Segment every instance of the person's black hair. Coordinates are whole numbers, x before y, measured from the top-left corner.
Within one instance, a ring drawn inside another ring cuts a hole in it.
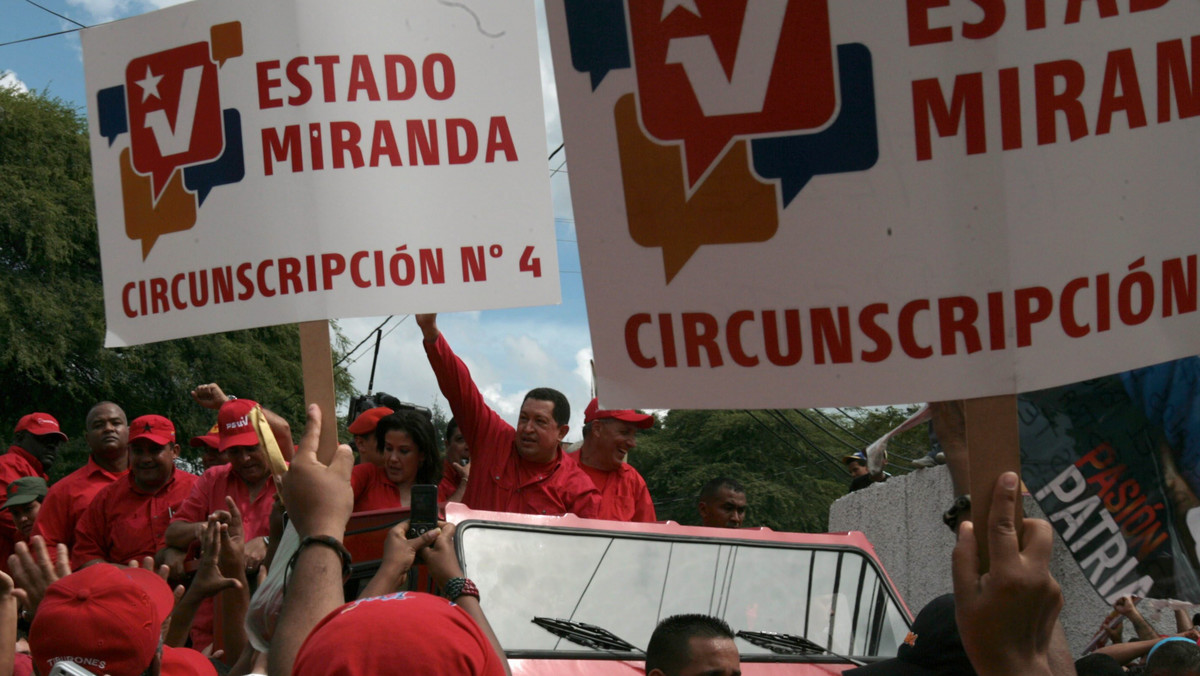
[[[745,494],[745,490],[742,484],[733,478],[727,477],[717,477],[706,483],[702,488],[699,494],[698,499],[705,502],[713,500],[722,488],[729,488],[732,492]]]
[[[668,676],[677,676],[691,659],[690,642],[692,638],[710,639],[715,638],[726,638],[731,640],[735,637],[727,623],[718,618],[701,614],[683,614],[668,617],[660,622],[651,636],[646,652],[645,673],[657,668]]]
[[[1189,676],[1200,672],[1200,647],[1194,641],[1178,641],[1172,640],[1158,645],[1152,652],[1146,663],[1145,673],[1149,676]]]
[[[451,418],[446,424],[444,441],[447,446],[454,435],[454,433],[458,428],[458,424],[455,418]]]
[[[410,410],[401,410],[380,419],[375,431],[378,449],[382,453],[386,445],[385,438],[389,431],[398,430],[407,433],[412,439],[422,456],[415,480],[416,484],[438,484],[443,468],[433,426],[428,417],[418,412]]]
[[[1101,653],[1092,653],[1075,661],[1076,676],[1124,676],[1125,672],[1120,663],[1111,656]]]
[[[527,393],[523,401],[531,399],[550,402],[553,406],[553,415],[556,422],[559,426],[568,425],[570,418],[570,406],[568,401],[564,394],[555,389],[544,387],[539,387],[531,390]]]

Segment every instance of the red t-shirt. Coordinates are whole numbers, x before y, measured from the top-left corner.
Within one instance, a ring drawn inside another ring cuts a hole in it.
[[[177,468],[166,484],[153,494],[144,493],[137,488],[131,476],[111,484],[98,493],[78,524],[75,547],[71,553],[72,568],[77,569],[85,563],[97,559],[119,564],[153,555],[165,546],[165,532],[175,512],[189,495],[198,478]]]
[[[55,483],[49,490],[39,510],[32,534],[44,537],[52,558],[56,555],[55,544],[64,543],[74,553],[76,527],[79,521],[96,495],[128,472],[113,473],[101,468],[90,456],[86,464]]]
[[[40,461],[22,448],[14,445],[9,447],[8,452],[0,457],[0,495],[7,495],[7,485],[17,479],[28,476],[37,476],[48,479]],[[8,510],[0,510],[0,570],[8,573],[8,557],[14,553],[15,543],[23,539]]]
[[[387,478],[386,471],[372,463],[362,463],[354,467],[352,471],[351,482],[355,499],[353,511],[358,512],[397,508],[402,507],[401,500],[397,486]]]
[[[591,479],[601,495],[601,504],[597,518],[620,521],[653,522],[657,520],[653,503],[644,479],[636,469],[623,462],[616,470],[606,471],[587,466],[579,458],[579,453],[573,453],[568,456],[575,460],[580,469]]]
[[[559,449],[554,460],[543,465],[523,459],[515,448],[516,430],[487,406],[466,366],[451,350],[444,337],[439,334],[435,342],[424,341],[424,347],[443,394],[446,398],[471,451],[472,477],[463,496],[464,503],[474,509],[533,514],[559,515],[571,513],[588,518],[597,517],[601,499],[591,480]]]
[[[181,521],[196,523],[206,521],[209,514],[219,510],[226,510],[225,496],[232,496],[242,515],[245,542],[270,533],[270,517],[276,493],[274,481],[268,477],[258,495],[251,501],[249,486],[234,472],[231,463],[208,469],[194,484],[190,494],[174,515],[172,522]],[[201,650],[211,644],[213,639],[213,606],[210,598],[202,603],[195,616],[191,633],[193,647]]]

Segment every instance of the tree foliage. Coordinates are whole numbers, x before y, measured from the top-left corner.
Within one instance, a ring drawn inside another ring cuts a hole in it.
[[[0,88],[0,382],[0,435],[6,435],[21,415],[37,409],[57,416],[71,440],[51,472],[54,479],[81,465],[88,452],[81,439],[87,410],[97,401],[113,400],[123,407],[130,418],[153,412],[173,419],[186,454],[188,437],[205,433],[215,421],[215,414],[192,403],[188,392],[198,384],[217,381],[228,393],[256,400],[292,421],[297,436],[305,418],[298,332],[294,324],[183,339],[120,349],[104,349],[105,320],[86,120],[63,101],[40,94]],[[334,372],[339,399],[349,396],[353,386],[345,369]],[[345,349],[345,342],[337,331],[337,348]]]
[[[733,477],[746,487],[749,506],[744,526],[764,526],[783,531],[823,532],[827,529],[829,504],[846,493],[850,479],[840,459],[859,450],[903,421],[914,409],[910,407],[835,411],[670,410],[654,427],[640,434],[637,448],[629,454],[630,462],[643,474],[655,502],[658,518],[698,525],[697,494],[706,481],[721,476]],[[929,447],[926,427],[922,426],[898,436],[890,444],[891,457],[897,462],[887,468],[892,473],[904,472],[905,461],[925,454]]]

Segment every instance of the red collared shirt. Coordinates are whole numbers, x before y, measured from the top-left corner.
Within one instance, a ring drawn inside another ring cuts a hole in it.
[[[458,488],[462,480],[462,476],[454,469],[448,461],[444,465],[444,471],[443,476],[438,485],[438,498],[439,502],[447,502],[449,499]]]
[[[597,517],[601,499],[592,482],[560,448],[551,462],[543,464],[533,463],[521,457],[515,448],[516,430],[487,406],[466,366],[451,350],[444,337],[439,334],[436,341],[424,343],[425,350],[441,389],[471,450],[471,478],[462,499],[470,508],[531,514],[561,515],[568,512],[587,518]]]
[[[206,521],[209,514],[219,510],[226,510],[225,495],[232,496],[242,515],[245,541],[270,534],[270,517],[276,492],[274,481],[269,476],[258,495],[251,501],[249,486],[234,472],[231,463],[208,469],[194,484],[190,494],[176,513],[171,522],[180,521],[195,523]],[[202,649],[212,644],[214,619],[211,599],[203,602],[196,612],[191,632],[193,647]]]
[[[606,471],[588,466],[582,462],[578,452],[569,455],[577,462],[580,469],[591,479],[601,495],[601,504],[597,518],[620,521],[653,522],[657,520],[653,503],[644,479],[636,469],[623,462],[616,470]]]
[[[55,544],[64,543],[74,552],[76,527],[78,523],[97,494],[102,490],[127,474],[127,470],[116,474],[101,468],[90,456],[86,464],[55,483],[48,492],[39,510],[32,534],[43,536],[52,557],[56,554]]]
[[[193,485],[191,493],[176,512],[172,521],[204,522],[213,511],[228,510],[225,500],[226,495],[232,496],[242,515],[245,540],[268,535],[270,530],[269,520],[276,491],[274,482],[268,477],[258,495],[251,501],[249,486],[238,477],[230,464],[210,468]]]
[[[177,468],[165,485],[152,494],[142,492],[135,484],[131,475],[102,489],[85,512],[76,529],[75,546],[71,553],[72,568],[77,569],[85,563],[97,559],[119,564],[153,555],[166,545],[165,534],[172,517],[189,495],[198,478]]]
[[[37,476],[48,479],[40,461],[21,447],[13,445],[9,447],[8,452],[0,457],[0,494],[7,494],[7,485],[17,479],[28,476]],[[0,571],[8,573],[8,557],[14,553],[15,543],[23,539],[8,510],[0,510]]]
[[[351,483],[355,499],[353,511],[358,512],[398,508],[403,507],[397,485],[388,479],[386,471],[370,462],[357,465],[352,470]]]

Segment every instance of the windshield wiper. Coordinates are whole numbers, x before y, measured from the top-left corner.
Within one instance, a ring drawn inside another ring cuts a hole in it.
[[[642,652],[638,648],[605,629],[595,625],[567,620],[542,617],[534,617],[532,621],[549,632],[574,643],[597,650],[627,652]]]
[[[828,654],[858,666],[865,666],[864,662],[842,655],[833,652],[806,638],[794,635],[777,633],[740,630],[736,632],[736,636],[741,638],[752,644],[769,650],[777,654],[794,655],[805,655]]]

